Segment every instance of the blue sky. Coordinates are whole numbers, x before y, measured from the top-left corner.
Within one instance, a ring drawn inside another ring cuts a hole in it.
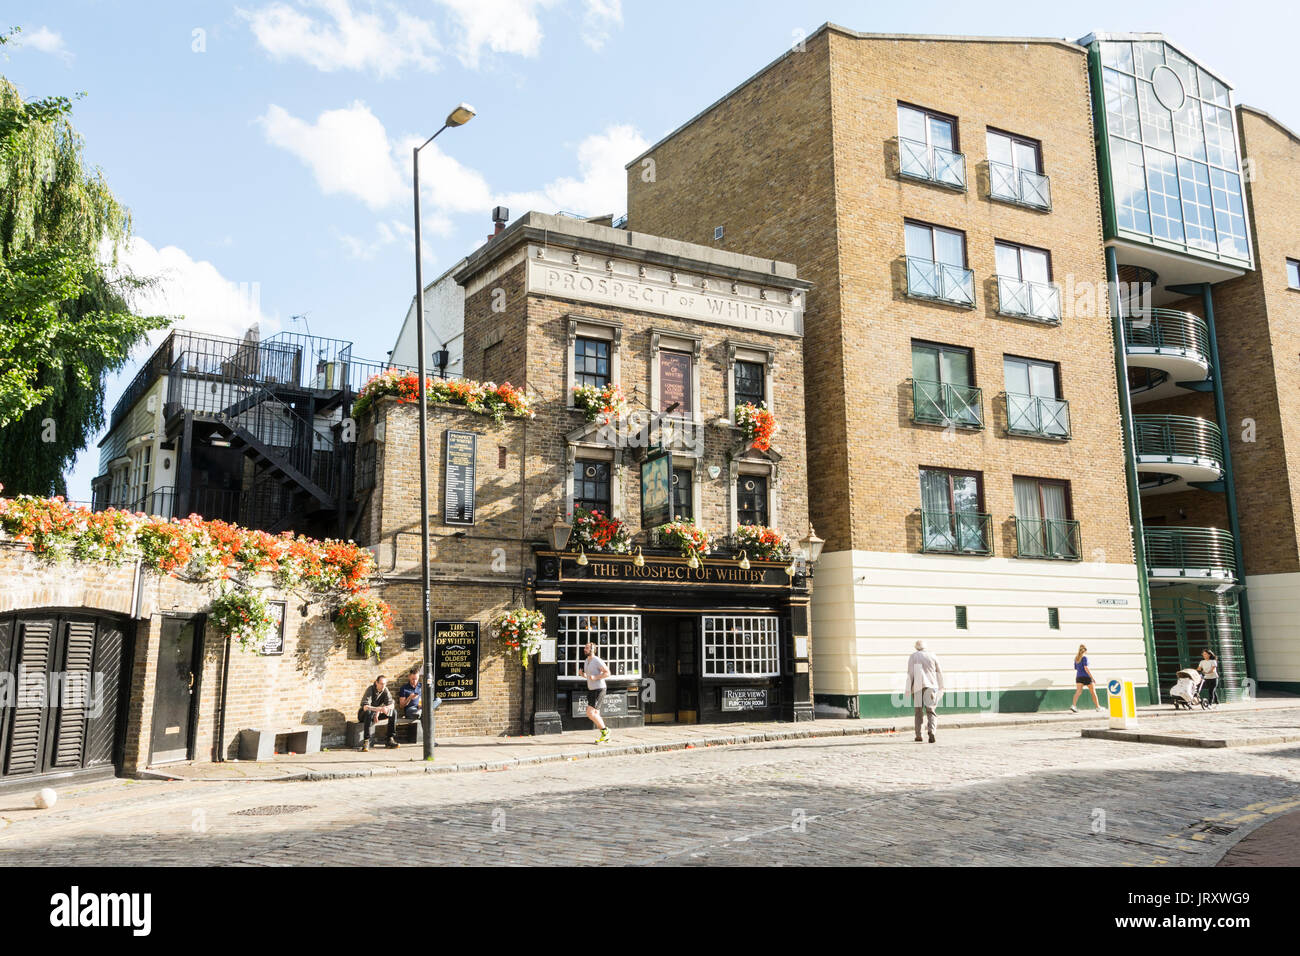
[[[133,211],[136,240],[126,257],[133,269],[163,279],[153,309],[187,316],[184,325],[234,333],[258,317],[268,328],[299,328],[289,317],[305,313],[312,333],[354,340],[356,354],[381,360],[391,347],[414,286],[411,229],[410,140],[427,138],[454,104],[468,100],[480,113],[469,125],[445,133],[422,154],[426,282],[479,243],[490,229],[491,205],[505,203],[514,217],[528,210],[623,213],[622,164],[783,52],[798,37],[828,20],[861,31],[1077,38],[1091,32],[1158,30],[1233,84],[1237,100],[1266,110],[1293,129],[1300,129],[1300,104],[1295,95],[1294,4],[1094,1],[1079,5],[1009,2],[812,3],[621,0],[274,0],[150,2],[119,0],[8,0],[0,24],[25,31],[0,68],[29,97],[86,90],[73,115],[91,161],[103,167],[114,191]],[[98,456],[92,447],[70,477],[70,497],[87,499]],[[110,385],[109,405],[123,384]]]

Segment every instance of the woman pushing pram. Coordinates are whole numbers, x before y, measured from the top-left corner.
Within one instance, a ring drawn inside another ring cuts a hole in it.
[[[1186,708],[1190,710],[1196,705],[1203,709],[1208,708],[1208,703],[1200,697],[1199,693],[1203,679],[1200,673],[1196,670],[1188,668],[1179,670],[1176,675],[1176,682],[1170,689],[1170,697],[1174,704],[1175,710]]]

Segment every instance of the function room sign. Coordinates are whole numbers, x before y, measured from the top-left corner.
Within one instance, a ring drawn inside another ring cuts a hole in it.
[[[447,525],[473,525],[475,504],[476,450],[477,434],[449,429],[445,434],[444,488],[444,508],[443,523]]]
[[[435,697],[442,700],[478,700],[479,643],[479,624],[475,622],[442,622],[434,622],[433,641]]]

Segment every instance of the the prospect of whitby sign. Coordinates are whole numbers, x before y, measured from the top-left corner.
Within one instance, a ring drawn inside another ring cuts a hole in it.
[[[528,292],[763,331],[799,335],[803,333],[803,311],[802,292],[796,293],[792,303],[785,291],[738,283],[734,293],[730,281],[673,272],[665,268],[643,265],[633,261],[578,254],[576,264],[568,250],[530,245],[527,272]]]
[[[478,696],[479,649],[479,624],[475,622],[453,622],[439,621],[434,623],[433,644],[435,697],[444,700],[476,700]]]
[[[688,585],[789,587],[791,581],[783,565],[742,569],[734,562],[702,563],[693,569],[682,559],[659,559],[647,555],[643,566],[637,567],[629,558],[617,559],[602,558],[588,553],[588,564],[580,567],[572,557],[565,555],[558,579],[565,582],[580,581],[591,583],[636,584],[659,586],[675,584]]]

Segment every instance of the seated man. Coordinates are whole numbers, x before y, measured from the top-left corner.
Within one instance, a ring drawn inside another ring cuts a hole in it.
[[[362,742],[358,749],[363,752],[369,751],[375,725],[381,718],[387,717],[390,723],[387,747],[399,747],[393,733],[393,724],[395,720],[395,708],[391,694],[386,686],[386,677],[380,674],[374,682],[366,688],[358,715],[358,720],[362,726]]]
[[[419,668],[413,666],[408,675],[408,682],[399,688],[397,714],[408,719],[420,719],[421,713],[422,687]]]

